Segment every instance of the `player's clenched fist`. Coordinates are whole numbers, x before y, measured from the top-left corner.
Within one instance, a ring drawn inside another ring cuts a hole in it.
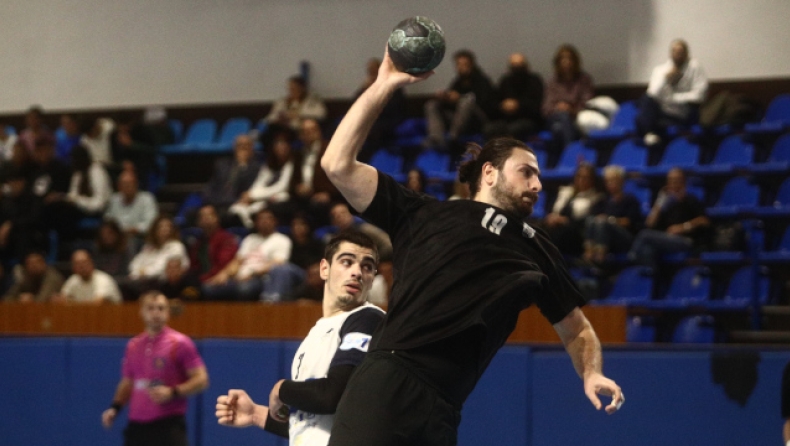
[[[266,410],[265,406],[260,406],[256,405],[244,390],[236,389],[231,389],[228,394],[217,397],[216,411],[215,413],[219,424],[232,427],[246,427],[256,423],[256,409],[261,410]],[[262,420],[266,418],[265,412]]]

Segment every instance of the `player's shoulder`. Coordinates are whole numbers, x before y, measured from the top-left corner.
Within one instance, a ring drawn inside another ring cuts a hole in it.
[[[341,327],[341,333],[359,330],[372,331],[385,316],[384,310],[370,303],[365,303],[365,304],[353,310],[349,311]]]

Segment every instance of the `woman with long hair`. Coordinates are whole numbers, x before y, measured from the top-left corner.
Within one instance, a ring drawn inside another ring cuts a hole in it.
[[[542,110],[548,127],[552,131],[557,153],[577,137],[578,132],[575,126],[576,115],[584,108],[587,101],[593,97],[594,91],[592,77],[582,69],[581,58],[577,49],[569,44],[563,44],[558,49],[553,60],[554,74],[547,84]]]

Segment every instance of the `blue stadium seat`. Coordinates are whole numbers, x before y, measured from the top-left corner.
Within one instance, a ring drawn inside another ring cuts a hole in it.
[[[538,193],[539,198],[537,202],[533,207],[533,211],[530,216],[531,218],[540,219],[544,218],[546,214],[546,200],[545,193],[542,191]]]
[[[636,129],[636,117],[638,114],[638,108],[635,101],[628,101],[621,104],[619,109],[612,118],[608,128],[599,130],[593,130],[588,133],[588,138],[594,140],[608,140],[624,138],[635,133]]]
[[[548,167],[548,155],[546,151],[544,150],[537,149],[533,148],[533,151],[536,157],[538,163],[538,167],[542,170],[547,169]]]
[[[782,94],[775,97],[769,105],[765,115],[760,123],[747,124],[744,128],[747,132],[754,133],[779,133],[790,126],[790,94]]]
[[[698,315],[696,316],[689,316],[682,319],[677,325],[673,333],[672,340],[673,343],[685,343],[708,344],[715,342],[716,335],[713,316],[707,315]]]
[[[234,118],[230,118],[223,126],[215,143],[204,147],[205,148],[220,152],[232,150],[235,140],[237,136],[249,133],[252,125],[251,121],[245,117],[238,117]]]
[[[633,180],[627,180],[624,185],[624,192],[634,195],[639,201],[641,205],[641,210],[644,215],[648,214],[652,205],[652,194],[650,189],[647,185],[642,185]]]
[[[184,200],[181,205],[173,220],[174,224],[180,227],[184,227],[187,223],[186,219],[188,213],[195,211],[203,205],[202,193],[195,192],[189,194]]]
[[[788,226],[785,231],[776,250],[761,252],[759,259],[761,263],[790,263],[790,226]]]
[[[169,119],[168,124],[173,134],[174,140],[174,144],[180,144],[182,140],[183,134],[183,124],[181,120],[175,119]]]
[[[628,139],[620,142],[616,145],[608,162],[609,165],[618,165],[623,167],[628,172],[641,172],[643,168],[647,165],[648,151],[646,147],[638,143],[633,139]]]
[[[643,305],[651,301],[652,297],[653,284],[652,269],[641,266],[632,266],[622,270],[617,277],[611,291],[606,299],[601,301],[592,301],[596,303],[615,305]]]
[[[681,269],[674,275],[670,283],[669,288],[664,299],[651,301],[647,306],[652,308],[669,309],[679,309],[695,305],[700,305],[709,301],[711,286],[708,267],[690,266]]]
[[[687,184],[686,189],[687,193],[694,196],[704,204],[706,199],[707,194],[703,186],[692,184]]]
[[[744,309],[751,305],[754,281],[754,272],[751,265],[747,265],[737,270],[732,276],[724,296],[721,300],[715,300],[708,302],[707,306],[709,309],[722,310],[726,310],[730,309],[735,310]],[[770,280],[762,269],[758,274],[758,302],[762,305],[766,304],[769,298]]]
[[[455,180],[456,172],[450,170],[450,154],[444,153],[433,150],[424,151],[417,156],[414,163],[414,167],[423,171],[429,180],[436,180],[452,182]]]
[[[786,217],[790,216],[790,178],[787,178],[781,183],[773,202],[771,206],[758,207],[755,212],[755,215],[760,218],[775,217]]]
[[[740,135],[731,135],[722,141],[717,150],[711,163],[704,165],[700,165],[694,168],[694,172],[701,175],[722,175],[727,174],[734,175],[736,169],[743,169],[747,167],[752,163],[754,155],[754,145],[743,140]]]
[[[579,141],[575,141],[566,146],[555,168],[542,171],[542,178],[546,180],[566,180],[572,178],[575,173],[578,166],[581,162],[585,162],[595,165],[597,158],[597,153],[594,149],[587,146]]]
[[[405,181],[406,177],[405,173],[403,171],[403,165],[404,161],[402,156],[393,153],[386,149],[380,149],[374,153],[370,160],[370,165],[382,172],[392,176],[396,181],[401,182]]]
[[[649,176],[664,176],[674,167],[679,167],[685,170],[688,170],[699,165],[700,149],[698,145],[690,141],[684,137],[680,137],[671,141],[665,149],[662,157],[656,166],[650,166],[642,169],[642,175]]]
[[[751,171],[755,173],[766,174],[785,174],[790,171],[790,134],[785,134],[778,138],[774,144],[766,162],[762,163],[757,163],[750,166]]]
[[[707,209],[707,215],[715,217],[734,217],[741,213],[748,212],[754,212],[758,206],[760,191],[759,186],[750,183],[748,179],[744,177],[736,177],[729,180],[724,186],[718,200],[714,206]]]
[[[403,147],[417,146],[421,145],[427,134],[427,121],[423,118],[409,118],[400,123],[395,130],[396,145]]]
[[[166,154],[187,153],[199,151],[204,147],[210,146],[214,140],[217,130],[217,122],[213,119],[201,119],[194,122],[189,128],[181,144],[167,145],[162,147],[162,152]]]
[[[656,338],[656,327],[654,321],[649,316],[629,316],[626,321],[626,341],[632,343],[647,343],[654,342]]]

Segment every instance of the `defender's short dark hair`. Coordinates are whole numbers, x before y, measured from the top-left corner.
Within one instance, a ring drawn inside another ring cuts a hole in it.
[[[334,256],[339,249],[341,243],[346,242],[354,244],[364,248],[370,249],[373,253],[375,262],[378,266],[379,260],[379,255],[377,247],[374,241],[368,236],[361,232],[354,230],[344,230],[334,236],[327,245],[324,252],[324,258],[331,264]]]
[[[511,156],[513,149],[522,149],[534,154],[533,150],[523,142],[513,138],[505,137],[490,139],[482,148],[476,143],[471,143],[467,145],[467,150],[465,154],[466,161],[462,162],[459,168],[459,181],[469,185],[471,196],[474,197],[480,189],[480,182],[483,165],[488,161],[498,170],[502,169],[507,159]]]

